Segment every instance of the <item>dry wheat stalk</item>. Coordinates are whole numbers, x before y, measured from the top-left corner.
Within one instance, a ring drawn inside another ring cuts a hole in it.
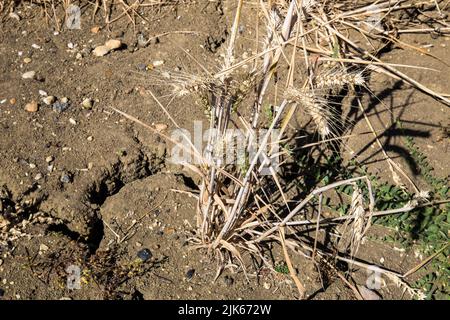
[[[270,8],[263,0],[257,4],[266,26],[262,39],[257,39],[262,45],[261,51],[251,57],[240,60],[235,52],[238,26],[245,1],[238,1],[230,38],[225,49],[219,72],[214,73],[204,69],[204,75],[193,75],[170,72],[166,78],[172,89],[172,98],[195,94],[204,101],[209,110],[210,128],[217,131],[209,137],[203,164],[197,168],[187,165],[202,176],[198,203],[197,219],[199,235],[195,241],[196,247],[206,248],[217,253],[220,265],[218,274],[233,260],[238,262],[245,272],[245,253],[252,255],[269,264],[261,253],[267,241],[281,241],[284,248],[298,248],[306,257],[317,256],[320,260],[328,254],[317,246],[318,232],[326,225],[343,223],[349,234],[346,243],[342,237],[341,255],[350,256],[349,262],[357,255],[361,242],[369,227],[372,216],[409,212],[419,205],[418,200],[400,209],[375,212],[372,188],[368,177],[358,177],[317,188],[298,202],[292,202],[286,194],[287,187],[278,172],[270,164],[270,159],[278,155],[268,137],[277,129],[281,129],[276,141],[291,138],[287,132],[288,126],[298,109],[303,110],[315,124],[322,138],[330,136],[339,139],[336,127],[340,119],[330,102],[332,95],[344,88],[356,91],[359,86],[367,86],[366,79],[372,71],[382,72],[389,76],[400,78],[444,103],[450,102],[445,97],[427,88],[396,69],[405,65],[387,64],[378,59],[375,51],[359,47],[353,39],[346,36],[347,28],[351,27],[363,36],[378,39],[380,35],[379,31],[367,32],[361,26],[373,8],[369,5],[361,5],[356,8],[354,1],[328,2],[290,0],[292,1],[272,1]],[[354,185],[350,209],[346,216],[329,219],[321,218],[320,212],[315,220],[297,220],[298,216],[312,209],[316,198],[322,199],[324,193],[343,185]],[[228,144],[227,129],[238,126],[246,132],[245,148],[247,157],[245,169],[235,164],[229,165],[217,160],[224,145]],[[254,130],[262,127],[262,107],[266,102],[275,105],[272,119],[266,125],[266,133],[256,146],[252,145],[256,138]],[[390,6],[391,1],[379,1],[376,12],[386,16],[394,12],[415,7],[413,2],[402,0],[396,2],[398,6]],[[281,102],[274,103],[272,92],[276,89],[273,83],[276,73],[288,72]],[[298,228],[304,228],[312,224],[316,225],[314,248],[309,247],[306,240],[298,232]],[[408,178],[383,150],[393,174],[397,172]],[[356,183],[365,183],[368,190],[369,203],[366,207],[362,190]],[[243,117],[240,108],[253,110],[251,116]],[[391,33],[383,29],[382,34],[398,44]],[[262,169],[268,165],[270,169],[270,176],[262,176]],[[319,64],[324,61],[332,61],[332,69]],[[240,67],[253,63],[253,68],[246,71]],[[374,135],[376,131],[367,119],[368,127]],[[247,97],[248,92],[255,92],[255,97]],[[299,51],[304,55],[300,60],[296,55]],[[357,96],[362,112],[364,107]],[[291,235],[291,239],[285,238],[284,233]],[[313,53],[318,56],[316,60],[312,58]],[[292,48],[291,56],[286,52]],[[152,95],[162,108],[161,103]],[[281,236],[276,236],[277,230]]]

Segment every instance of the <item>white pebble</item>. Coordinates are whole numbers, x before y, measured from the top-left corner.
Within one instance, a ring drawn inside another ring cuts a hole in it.
[[[39,94],[42,96],[47,96],[47,92],[43,91],[44,90],[39,90]]]
[[[160,66],[164,64],[164,61],[162,60],[156,60],[152,62],[152,64],[155,68],[156,67]]]
[[[40,49],[41,47],[40,46],[36,44],[32,44],[32,47],[35,49]]]
[[[24,72],[26,73],[22,74],[22,78],[25,79],[32,79],[34,78],[36,74],[35,71],[27,71],[29,72]]]
[[[105,44],[105,46],[111,50],[114,50],[119,48],[123,45],[122,44],[120,40],[111,39],[113,40],[108,40]]]
[[[93,99],[87,98],[85,99],[84,99],[82,103],[82,107],[85,109],[89,109],[88,110],[92,109],[93,105],[92,100]]]
[[[111,51],[111,49],[103,45],[95,48],[92,53],[94,54],[92,55],[99,57],[103,56],[107,54]]]
[[[46,105],[50,105],[54,103],[56,100],[57,99],[53,96],[48,96],[42,99],[42,100]]]
[[[76,120],[75,120],[72,118],[70,118],[69,121],[72,125],[76,125],[77,124]]]

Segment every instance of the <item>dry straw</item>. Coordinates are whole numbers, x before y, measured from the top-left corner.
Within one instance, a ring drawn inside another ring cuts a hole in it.
[[[374,201],[371,183],[367,177],[358,177],[318,187],[298,201],[290,198],[289,188],[277,167],[271,166],[270,160],[279,155],[270,138],[278,130],[276,142],[297,138],[288,130],[297,111],[302,111],[312,120],[322,139],[340,139],[346,130],[336,130],[340,125],[340,115],[335,112],[332,98],[338,91],[358,92],[359,88],[368,86],[367,81],[373,71],[405,82],[445,104],[450,105],[447,97],[434,91],[400,71],[399,67],[415,68],[408,65],[394,65],[385,63],[377,56],[377,52],[360,46],[352,34],[373,41],[388,41],[399,45],[398,33],[417,30],[410,29],[409,22],[400,20],[395,31],[384,28],[384,22],[399,11],[415,8],[418,4],[414,1],[378,1],[376,10],[369,4],[358,4],[354,1],[327,2],[317,1],[258,1],[247,4],[257,11],[265,29],[257,40],[262,46],[254,55],[242,59],[236,52],[236,42],[239,37],[238,30],[247,2],[238,0],[230,34],[218,72],[206,71],[201,76],[168,72],[164,79],[171,87],[171,98],[193,95],[202,100],[208,109],[210,129],[214,129],[217,134],[209,136],[206,152],[194,151],[204,158],[201,166],[185,165],[201,176],[200,191],[198,195],[196,248],[204,248],[215,254],[220,264],[218,275],[227,266],[238,264],[243,272],[248,272],[250,256],[260,260],[269,267],[273,267],[264,254],[268,243],[278,242],[281,246],[291,272],[292,262],[288,254],[296,253],[313,260],[325,260],[327,264],[333,258],[366,267],[370,265],[354,259],[369,228],[372,217],[411,211],[424,202],[417,201],[399,209],[379,212],[374,211]],[[215,161],[215,147],[225,141],[227,128],[238,127],[246,132],[246,166],[228,165]],[[354,191],[350,201],[350,210],[344,216],[327,219],[323,218],[321,204],[324,194],[344,185],[353,186]],[[397,183],[411,186],[419,191],[402,169],[390,158],[377,138],[377,133],[366,114],[358,93],[355,97],[361,112]],[[323,233],[331,225],[340,225],[341,241],[334,249],[320,243],[319,233]],[[370,14],[380,14],[379,28],[371,32],[362,27]],[[382,270],[388,277],[414,294],[401,275]],[[266,133],[250,153],[257,129],[266,128]],[[263,105],[275,105],[272,116],[267,123],[264,114]],[[434,1],[425,1],[420,4],[422,10],[437,10]],[[306,291],[295,274],[290,272],[301,296]],[[305,235],[310,225],[314,225],[313,242]],[[279,88],[280,82],[273,81],[281,75],[286,81],[285,88]],[[150,91],[152,97],[167,112],[157,97]],[[263,176],[262,171],[269,166],[269,176]],[[421,51],[409,44],[408,49]],[[316,217],[306,220],[307,213]],[[368,192],[364,196],[362,184]],[[250,64],[253,68],[241,68]],[[282,92],[281,98],[275,92]]]

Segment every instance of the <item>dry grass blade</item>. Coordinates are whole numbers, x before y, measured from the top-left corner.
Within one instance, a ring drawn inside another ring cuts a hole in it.
[[[300,281],[297,276],[295,270],[289,257],[289,255],[286,246],[285,239],[284,228],[279,229],[280,235],[280,239],[283,250],[284,255],[289,271],[290,274],[295,283],[299,293],[299,299],[303,299],[305,295],[306,290],[305,288]]]

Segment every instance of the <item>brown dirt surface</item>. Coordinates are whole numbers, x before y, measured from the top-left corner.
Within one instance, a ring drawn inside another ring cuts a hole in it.
[[[20,21],[6,17],[0,21],[0,101],[7,100],[0,104],[0,195],[14,212],[23,212],[28,218],[41,217],[42,223],[30,224],[19,238],[0,251],[0,287],[4,292],[3,299],[296,299],[298,292],[289,274],[262,269],[257,275],[227,270],[215,281],[218,265],[211,252],[192,248],[190,244],[196,222],[196,199],[187,194],[196,189],[197,177],[188,171],[167,161],[171,145],[155,134],[114,112],[110,107],[118,108],[148,124],[166,124],[168,133],[175,127],[145,90],[151,87],[158,96],[168,95],[161,84],[161,72],[175,69],[195,73],[203,67],[214,68],[231,24],[234,7],[231,1],[206,1],[201,0],[141,11],[149,21],[138,20],[134,27],[125,17],[113,23],[108,30],[99,16],[92,20],[90,10],[82,11],[82,29],[56,31],[54,22],[45,23],[37,6],[19,5]],[[415,137],[416,144],[427,156],[439,176],[448,176],[448,127],[450,119],[449,109],[411,87],[375,74],[369,81],[376,98],[369,97],[364,101],[369,117],[380,134],[381,144],[421,188],[426,186],[407,155],[404,143],[404,131]],[[301,257],[293,257],[293,264],[311,299],[355,299],[354,292],[332,271],[318,270],[311,262]],[[384,56],[386,62],[412,64],[436,69],[440,72],[406,69],[409,75],[439,92],[450,93],[450,67],[437,60],[409,50],[394,49]],[[421,262],[413,247],[406,250],[370,238],[360,248],[361,258],[402,274]],[[346,158],[354,157],[383,179],[393,182],[371,133],[349,139]],[[168,110],[180,127],[191,129],[195,120],[207,121],[203,109],[190,98],[173,100]],[[449,38],[432,39],[428,34],[403,39],[418,46],[431,44],[428,51],[450,65]],[[71,265],[81,266],[82,274],[81,290],[66,288],[67,269]],[[93,56],[91,50],[109,39],[121,39],[122,47],[102,57]],[[43,102],[39,89],[59,100],[68,97],[68,108],[59,113]],[[246,9],[241,33],[245,39],[254,39],[253,9]],[[384,299],[406,299],[401,290],[386,279],[386,284],[379,292]],[[350,116],[355,126],[351,134],[369,131],[360,113],[351,111]],[[173,33],[153,39],[145,48],[136,41],[140,32],[147,38],[173,31],[191,31],[196,33]],[[367,278],[366,270],[355,267],[355,281],[363,285]],[[393,231],[377,226],[370,232],[374,239]],[[281,249],[274,245],[272,259],[277,263],[284,261]],[[25,111],[25,104],[37,101],[40,109],[36,112]],[[143,264],[137,254],[147,248],[151,257]],[[93,99],[92,109],[82,108],[85,98]],[[34,79],[23,79],[22,74],[29,71],[37,73]],[[162,66],[148,67],[155,61],[164,61]],[[94,26],[103,26],[96,34],[91,31]],[[404,125],[402,131],[394,125],[399,121]],[[254,50],[240,47],[241,52]]]

